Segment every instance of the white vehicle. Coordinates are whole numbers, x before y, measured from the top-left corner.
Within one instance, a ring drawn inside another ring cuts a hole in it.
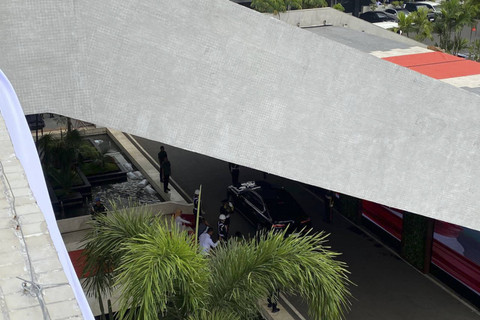
[[[375,25],[380,27],[384,29],[391,29],[398,28],[398,24],[397,22],[383,21],[385,22],[380,22],[372,23]]]

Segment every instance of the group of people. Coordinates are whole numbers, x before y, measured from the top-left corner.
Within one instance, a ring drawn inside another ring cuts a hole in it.
[[[203,215],[201,209],[199,212],[198,203],[198,196],[199,190],[196,190],[193,200],[194,206],[193,212],[195,214],[199,213],[200,217],[199,218],[198,235],[200,247],[202,248],[202,252],[207,253],[212,249],[216,247],[220,242],[224,242],[228,240],[229,236],[230,224],[230,216],[234,210],[233,204],[229,200],[224,200],[220,209],[220,214],[218,218],[217,227],[218,240],[215,242],[211,239],[214,232],[214,228],[210,225]]]
[[[194,191],[193,202],[193,216],[196,217],[199,213],[199,221],[197,231],[197,235],[200,247],[202,248],[202,252],[207,253],[218,245],[221,241],[227,241],[229,236],[230,214],[233,213],[234,208],[232,203],[226,200],[224,200],[220,210],[219,219],[217,223],[218,240],[214,243],[212,236],[214,232],[214,228],[208,222],[205,218],[199,204],[200,199],[199,198],[200,190],[198,189]],[[176,226],[179,230],[183,230],[185,225],[192,225],[192,222],[186,220],[181,217],[182,213],[182,209],[177,209],[173,216]]]

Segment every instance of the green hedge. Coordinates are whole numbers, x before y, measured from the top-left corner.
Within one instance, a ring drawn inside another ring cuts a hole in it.
[[[426,250],[426,240],[428,229],[429,218],[416,214],[405,212],[403,216],[403,228],[401,250],[402,256],[410,263],[418,269],[423,270]]]
[[[360,200],[357,198],[342,194],[341,194],[339,199],[335,202],[338,203],[337,210],[338,208],[339,212],[352,221],[356,223],[359,223],[360,218],[359,214],[360,206]]]

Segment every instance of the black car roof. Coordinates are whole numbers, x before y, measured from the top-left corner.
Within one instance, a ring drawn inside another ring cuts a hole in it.
[[[306,214],[298,203],[289,192],[282,188],[274,186],[267,182],[263,181],[257,181],[256,185],[262,188],[255,189],[254,192],[258,193],[263,199],[271,217],[274,221],[278,221],[299,220],[307,218]]]

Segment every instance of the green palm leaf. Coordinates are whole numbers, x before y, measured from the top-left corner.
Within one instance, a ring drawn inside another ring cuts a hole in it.
[[[323,233],[307,235],[302,237],[293,235],[288,237],[283,233],[268,232],[260,235],[259,240],[241,241],[232,240],[227,246],[220,247],[210,261],[211,272],[215,283],[210,289],[212,295],[210,304],[219,308],[233,310],[243,318],[251,317],[258,312],[258,299],[264,299],[277,288],[286,293],[298,293],[308,302],[310,315],[316,319],[341,319],[348,308],[350,295],[348,288],[349,283],[345,264],[334,259],[338,254],[330,251],[324,245],[327,236]]]

